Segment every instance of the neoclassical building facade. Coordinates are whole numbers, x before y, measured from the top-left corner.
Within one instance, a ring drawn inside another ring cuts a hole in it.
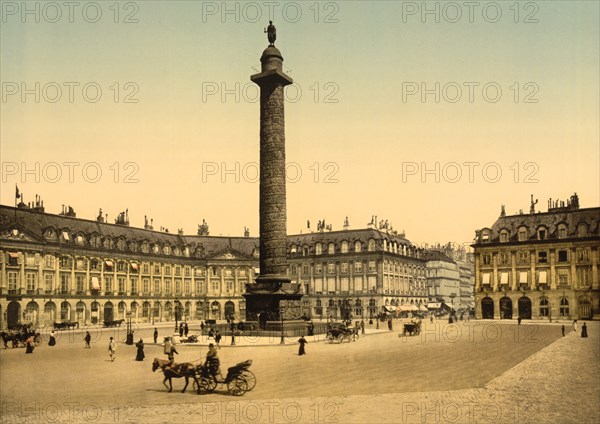
[[[569,319],[600,319],[599,255],[600,239],[600,208],[580,208],[576,193],[566,202],[548,200],[548,212],[536,212],[533,200],[528,214],[505,215],[504,206],[500,216],[492,226],[476,231],[475,250],[475,275],[476,317],[486,319]]]
[[[46,212],[38,202],[34,207],[21,204],[17,207],[0,206],[0,326],[4,328],[19,323],[50,325],[55,322],[101,323],[131,317],[132,321],[149,323],[179,320],[245,319],[244,287],[254,282],[258,272],[259,239],[250,237],[246,230],[244,237],[210,236],[205,222],[199,227],[197,236],[156,231],[146,221],[145,228],[130,227],[127,213],[120,214],[114,224],[107,223],[101,213],[95,220],[77,218],[71,207],[57,215]],[[311,317],[369,317],[404,304],[424,305],[427,301],[425,263],[420,257],[421,251],[401,235],[372,225],[368,229],[319,232],[288,236],[288,275],[302,285],[304,315]]]

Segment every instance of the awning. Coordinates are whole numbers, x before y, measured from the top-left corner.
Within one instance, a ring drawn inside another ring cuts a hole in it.
[[[385,305],[384,308],[389,312],[396,312],[396,308],[395,306],[391,306]]]
[[[437,302],[431,302],[427,304],[427,308],[430,309],[439,309],[441,307],[441,303]]]
[[[539,284],[546,284],[547,282],[547,271],[540,271],[539,274]]]
[[[92,277],[91,278],[91,289],[94,290],[100,290],[100,286],[98,277],[94,276]]]
[[[254,274],[256,275],[260,275],[260,268],[258,267],[254,267]]]
[[[500,284],[503,285],[508,285],[509,279],[509,273],[507,272],[503,272],[500,274],[501,278]]]
[[[401,312],[404,312],[417,311],[418,309],[419,308],[414,305],[413,305],[407,304],[409,305],[401,305],[397,307],[397,310]]]
[[[17,258],[19,257],[18,253],[13,253],[9,252],[9,256],[12,258]]]
[[[528,281],[528,273],[525,271],[521,271],[519,274],[519,283],[527,283]]]
[[[421,311],[428,312],[427,306],[426,308],[424,304],[422,304],[419,306],[419,310]]]
[[[131,268],[135,270],[138,270],[138,264],[136,263],[131,263]]]
[[[106,266],[111,267],[113,267],[113,262],[109,260],[106,260],[105,262]]]
[[[483,273],[482,276],[482,284],[490,284],[490,273]]]

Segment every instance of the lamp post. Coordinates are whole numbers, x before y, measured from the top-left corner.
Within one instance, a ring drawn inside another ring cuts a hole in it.
[[[126,313],[127,321],[127,331],[126,344],[128,345],[132,345],[133,343],[133,333],[132,328],[131,317],[132,313],[129,309]]]
[[[179,300],[176,298],[174,302],[174,306],[175,322],[175,332],[179,331],[178,330],[178,314],[179,304]]]
[[[284,335],[284,324],[283,313],[283,309],[281,308],[280,307],[279,312],[281,323],[281,335],[280,344],[285,344]]]

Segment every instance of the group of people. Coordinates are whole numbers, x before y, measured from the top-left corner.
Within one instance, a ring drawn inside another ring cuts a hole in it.
[[[587,324],[584,322],[581,329],[581,337],[583,338],[587,338],[588,336],[587,328]],[[578,328],[578,324],[577,320],[573,320],[573,332],[577,333]],[[564,338],[566,329],[565,330],[565,326],[563,323],[561,330],[562,328],[562,335]]]

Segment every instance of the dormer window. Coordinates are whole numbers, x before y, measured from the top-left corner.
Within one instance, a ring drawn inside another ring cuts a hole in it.
[[[343,241],[341,245],[341,253],[348,253],[348,243],[347,241]]]
[[[69,241],[69,235],[68,231],[64,230],[62,232],[62,236],[65,241]]]
[[[170,255],[171,250],[170,246],[166,245],[165,245],[163,249],[164,254],[168,255],[169,253]]]
[[[547,231],[545,227],[540,227],[537,232],[538,236],[538,240],[546,240],[547,236]]]
[[[565,224],[559,224],[558,227],[558,238],[561,239],[567,238],[567,228]]]
[[[588,236],[588,232],[587,225],[584,223],[582,223],[578,225],[578,237],[586,237]]]
[[[315,254],[317,255],[321,255],[322,253],[322,247],[321,243],[317,243],[315,246]]]
[[[490,235],[488,231],[484,231],[482,234],[482,242],[486,243],[490,241]]]
[[[80,234],[78,234],[76,238],[76,240],[77,244],[82,245],[84,244],[84,237]]]
[[[293,254],[297,253],[297,246],[293,244],[292,244],[290,248],[290,252]]]
[[[119,250],[125,250],[125,242],[122,238],[117,241],[117,246]]]
[[[368,243],[368,251],[371,251],[369,252],[375,251],[376,247],[376,243],[374,239],[370,239]]]
[[[334,243],[329,243],[328,246],[328,254],[335,254],[335,247]]]
[[[500,242],[504,243],[509,241],[509,234],[507,230],[502,230],[500,233]]]
[[[525,241],[528,239],[527,228],[523,227],[520,227],[518,231],[518,240],[521,241]]]
[[[360,241],[356,241],[354,244],[354,250],[356,253],[360,253],[362,249],[362,245]]]
[[[156,255],[157,254],[159,253],[159,247],[156,243],[153,247],[153,251]]]

